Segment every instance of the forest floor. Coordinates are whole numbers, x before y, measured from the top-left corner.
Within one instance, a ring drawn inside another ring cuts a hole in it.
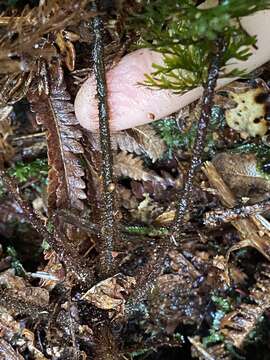
[[[85,56],[93,48],[93,37],[89,30],[89,12],[80,13],[79,26],[70,1],[66,1],[68,10],[51,15],[45,36],[42,31],[34,40],[46,47],[41,62],[34,58],[36,67],[21,73],[16,72],[17,58],[9,65],[12,71],[1,76],[0,143],[0,359],[10,360],[31,359],[154,359],[240,359],[269,360],[270,292],[270,159],[269,104],[270,68],[268,63],[243,79],[232,83],[216,93],[202,163],[194,178],[191,206],[185,217],[179,242],[167,244],[179,199],[183,194],[184,181],[190,163],[201,105],[199,100],[167,118],[145,125],[113,134],[111,140],[113,157],[115,230],[111,269],[104,269],[102,265],[107,253],[99,228],[102,209],[101,155],[98,137],[77,126],[72,104],[80,86],[90,73],[93,65],[91,58]],[[105,64],[109,68],[130,50],[130,39],[134,34],[123,34],[125,15],[116,16],[112,7],[105,21]],[[36,27],[27,34],[27,24],[14,19],[13,27],[25,30],[25,41],[37,34],[40,18],[47,19],[50,12],[48,7],[42,14],[32,13]],[[49,70],[46,57],[51,53],[60,55],[61,71],[54,63]],[[14,16],[4,2],[2,19]],[[32,56],[26,46],[24,62]],[[0,38],[5,36],[0,17]],[[55,80],[59,74],[64,78],[61,85]],[[16,31],[8,46],[20,36]],[[20,11],[23,2],[14,2]],[[48,1],[52,9],[58,2]],[[133,2],[126,1],[131,8]]]

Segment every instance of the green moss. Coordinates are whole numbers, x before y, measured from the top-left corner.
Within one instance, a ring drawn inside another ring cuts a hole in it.
[[[41,245],[41,248],[46,251],[50,249],[50,247],[49,243],[45,240],[44,239]]]
[[[55,226],[54,225],[51,221],[47,221],[47,223],[46,227],[49,233],[52,234],[54,231]]]
[[[25,185],[27,182],[33,191],[33,189],[39,193],[41,193],[44,186],[47,185],[48,167],[47,159],[36,159],[29,163],[25,163],[21,161],[18,162],[8,169],[8,174],[16,179],[19,185]],[[6,193],[0,178],[0,199],[4,197]]]
[[[209,331],[209,335],[203,338],[203,343],[206,347],[222,341],[224,340],[224,336],[220,333],[220,325],[221,321],[225,315],[226,314],[231,311],[231,306],[230,302],[228,298],[224,298],[220,296],[214,295],[213,294],[211,298],[216,307],[216,311],[214,312],[213,317],[212,325]]]
[[[154,127],[166,144],[168,148],[168,153],[169,157],[172,157],[172,152],[178,148],[184,150],[191,150],[193,146],[196,134],[197,122],[194,121],[192,125],[188,131],[181,132],[177,126],[176,120],[173,118],[165,118],[167,119],[160,120],[154,123]],[[208,155],[212,155],[215,151],[215,142],[213,136],[213,132],[223,126],[225,122],[223,113],[222,109],[218,106],[214,106],[212,110],[212,115],[210,123],[209,130],[206,143],[205,152]]]
[[[136,357],[148,354],[149,354],[154,350],[150,349],[146,348],[146,349],[137,350],[137,351],[130,353],[129,352],[130,359],[135,359]]]
[[[225,313],[229,313],[227,312],[231,311],[231,306],[230,301],[226,298],[221,297],[219,296],[213,295],[211,298],[214,303],[218,309],[224,312]]]
[[[25,276],[26,274],[26,272],[22,264],[18,258],[18,256],[17,252],[14,247],[10,246],[8,246],[6,252],[7,250],[7,254],[11,257],[11,266],[15,271],[16,275],[21,276]]]
[[[153,227],[133,226],[126,226],[124,230],[126,233],[133,234],[143,235],[151,237],[154,237],[168,235],[169,232],[167,228],[161,227],[157,228]]]
[[[30,163],[18,162],[10,168],[8,172],[12,176],[16,178],[16,179],[19,183],[23,183],[32,179],[37,180],[43,183],[44,184],[46,184],[48,172],[48,167],[47,160],[43,159],[36,159]]]

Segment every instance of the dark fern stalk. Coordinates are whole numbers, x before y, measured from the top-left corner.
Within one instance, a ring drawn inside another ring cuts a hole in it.
[[[210,121],[215,88],[219,74],[220,64],[225,48],[224,40],[216,40],[216,49],[209,67],[207,82],[204,86],[204,90],[202,100],[202,109],[197,129],[197,134],[196,138],[190,166],[185,183],[184,190],[184,194],[181,193],[174,224],[172,228],[172,232],[167,241],[164,241],[163,245],[158,245],[153,253],[153,257],[148,264],[144,275],[139,280],[137,286],[137,290],[134,291],[127,303],[126,310],[126,314],[130,316],[134,311],[136,304],[143,300],[147,294],[147,292],[153,288],[156,279],[160,275],[165,258],[172,245],[177,246],[181,239],[181,229],[184,221],[184,217],[189,207],[190,201],[192,195],[194,174],[201,162],[201,158],[205,144],[208,126]]]
[[[134,316],[138,304],[140,304],[146,297],[148,292],[154,287],[157,277],[161,274],[162,268],[168,249],[168,241],[164,243],[160,244],[156,246],[152,253],[152,257],[151,258],[146,265],[142,274],[137,281],[136,289],[132,293],[127,302],[125,308],[125,313],[126,317],[130,317]]]
[[[53,231],[49,231],[42,220],[40,219],[38,215],[33,209],[23,198],[20,190],[16,182],[4,171],[0,171],[0,177],[4,185],[8,192],[14,199],[22,209],[24,219],[32,226],[51,247],[56,253],[60,260],[64,262],[65,265],[68,270],[75,273],[77,278],[84,284],[88,283],[89,286],[93,281],[93,277],[91,271],[87,268],[87,264],[80,258],[76,252],[69,243],[67,239],[64,238],[64,235],[59,232],[55,226]]]
[[[23,199],[20,193],[19,187],[18,186],[16,182],[4,171],[0,171],[0,177],[4,185],[4,186],[8,192],[14,199],[18,204],[22,210],[26,221],[31,224],[34,229],[41,235],[44,240],[50,241],[51,237],[51,233],[47,230],[43,222],[34,211]]]
[[[92,21],[94,35],[95,37],[93,50],[94,70],[96,79],[99,117],[99,131],[102,159],[101,172],[103,184],[101,224],[101,230],[100,234],[101,240],[101,271],[103,276],[108,275],[112,270],[113,260],[112,255],[114,234],[115,230],[114,211],[114,192],[115,186],[113,180],[113,171],[112,166],[113,162],[112,155],[110,138],[109,117],[109,113],[107,99],[107,95],[104,60],[103,35],[104,28],[102,19],[98,15]]]
[[[183,195],[181,192],[180,198],[181,197],[177,207],[174,224],[172,230],[172,234],[170,238],[172,241],[177,243],[182,226],[184,222],[184,217],[189,207],[193,189],[193,178],[198,167],[201,163],[201,159],[206,140],[207,132],[211,117],[211,113],[213,104],[214,94],[219,74],[221,64],[221,60],[225,49],[225,44],[223,39],[218,39],[216,42],[216,52],[209,67],[207,82],[204,86],[204,90],[202,98],[201,113],[197,127],[197,132],[190,165],[185,182]]]

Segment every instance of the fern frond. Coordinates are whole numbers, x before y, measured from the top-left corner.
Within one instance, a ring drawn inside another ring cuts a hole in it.
[[[226,48],[223,55],[220,68],[220,77],[241,76],[245,73],[236,69],[226,73],[224,68],[228,61],[235,59],[245,62],[251,54],[251,47],[256,44],[256,37],[249,35],[242,27],[238,19],[264,9],[270,8],[270,0],[239,0],[224,1],[218,6],[207,8],[196,7],[194,0],[169,0],[165,2],[161,0],[145,0],[143,13],[137,16],[134,21],[138,26],[138,21],[142,26],[141,37],[139,46],[148,47],[163,54],[164,65],[153,64],[154,69],[153,73],[147,76],[145,84],[149,86],[165,89],[171,89],[177,92],[183,92],[205,83],[207,76],[209,62],[215,50],[215,42],[221,36],[224,40]]]

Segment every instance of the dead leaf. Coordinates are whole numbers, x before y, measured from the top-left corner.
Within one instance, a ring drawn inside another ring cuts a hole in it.
[[[89,302],[101,309],[108,310],[112,310],[119,314],[124,314],[125,296],[123,295],[127,295],[132,287],[136,285],[136,281],[134,277],[126,276],[119,273],[110,278],[102,281],[93,287],[89,290],[83,295],[82,300]]]
[[[5,106],[0,106],[0,122],[6,119],[11,113],[13,109],[13,107],[8,105],[3,105]]]
[[[5,337],[5,340],[9,341],[17,334],[21,332],[21,328],[20,323],[14,320],[14,319],[9,313],[5,307],[0,306],[0,331],[1,337]]]
[[[163,156],[166,150],[166,146],[163,140],[157,134],[151,125],[145,125],[137,127],[130,129],[121,131],[111,134],[112,149],[115,150],[119,149],[125,152],[138,155],[144,155],[150,158],[154,163]],[[99,142],[98,135],[94,133],[88,135],[90,141],[92,145],[95,150],[100,151],[100,146]]]
[[[270,225],[268,221],[260,215],[254,215],[247,218],[243,218],[237,219],[231,222],[234,227],[238,230],[242,240],[238,243],[231,247],[227,253],[226,261],[228,262],[230,254],[234,251],[242,248],[250,246],[255,248],[269,260],[270,260]],[[237,205],[237,201],[236,197],[228,187],[222,178],[213,164],[209,162],[205,162],[203,169],[203,171],[208,178],[210,184],[213,188],[217,190],[217,194],[220,200],[223,205],[229,208],[233,208]],[[227,273],[227,278],[229,283],[229,278]]]
[[[35,340],[35,336],[34,333],[27,329],[24,329],[22,332],[22,336],[25,341],[29,351],[32,355],[34,360],[47,360],[49,359],[45,357],[40,350],[38,350],[34,344]]]
[[[254,330],[259,319],[270,306],[270,275],[269,277],[270,269],[270,265],[265,263],[262,266],[258,274],[256,274],[256,284],[250,292],[250,297],[253,301],[253,303],[243,303],[235,310],[224,316],[221,322],[221,332],[225,337],[227,341],[228,341],[238,348],[241,348],[244,344],[245,340],[252,330]]]
[[[8,289],[12,289],[19,290],[24,289],[26,286],[26,284],[23,278],[15,275],[15,270],[13,269],[8,269],[0,274],[0,285]]]
[[[135,128],[124,131],[119,132],[114,135],[114,139],[119,147],[122,151],[126,151],[130,153],[134,153],[138,155],[146,155],[154,162],[163,156],[166,150],[166,146],[164,142],[157,134],[151,125],[143,125]]]
[[[155,223],[161,225],[167,225],[171,224],[174,220],[176,211],[174,210],[168,210],[166,211],[165,211],[161,214],[155,219]]]
[[[32,355],[34,360],[47,360],[47,358],[36,348],[34,344],[35,340],[35,337],[33,332],[25,328],[20,322],[20,320],[16,321],[8,312],[4,307],[0,307],[0,332],[1,338],[13,344],[18,344],[20,348],[27,346],[28,350]],[[2,359],[1,354],[0,357]]]
[[[73,207],[82,210],[84,206],[82,201],[87,197],[84,190],[86,186],[83,179],[84,171],[81,165],[79,155],[84,152],[80,141],[82,134],[76,125],[78,124],[75,116],[73,106],[70,101],[70,97],[63,82],[59,85],[55,80],[52,82],[49,96],[43,94],[39,96],[35,93],[30,94],[31,109],[36,113],[37,122],[43,125],[47,130],[48,154],[48,161],[51,168],[48,175],[49,180],[48,189],[48,205],[50,210],[56,207],[61,208]]]
[[[192,358],[200,360],[231,360],[231,357],[226,347],[226,344],[222,342],[221,344],[219,343],[206,348],[202,343],[200,338],[199,336],[195,336],[193,337],[188,337],[189,340],[192,345],[191,349],[192,357]]]
[[[71,41],[67,38],[66,33],[66,32],[62,30],[56,33],[56,44],[58,45],[59,49],[64,61],[64,63],[68,69],[68,70],[73,71],[75,67],[75,63],[76,55],[74,46]],[[76,41],[77,40],[79,39],[75,37]]]
[[[59,280],[53,280],[49,279],[43,280],[41,281],[40,286],[50,291],[60,282],[65,280],[65,271],[57,255],[54,250],[48,249],[50,250],[44,251],[44,259],[49,261],[48,262],[43,271],[53,276],[51,277],[55,277]]]
[[[239,154],[219,153],[212,161],[214,165],[226,183],[240,201],[243,198],[247,198],[249,204],[260,202],[269,197],[270,187],[270,181],[259,171],[256,157],[252,154]]]
[[[14,16],[16,13],[9,17],[5,17],[5,26],[6,30],[0,39],[1,43],[1,49],[0,56],[1,70],[5,75],[8,70],[11,72],[29,71],[35,61],[39,57],[48,57],[48,53],[52,57],[51,47],[47,45],[43,48],[45,36],[48,33],[63,29],[67,26],[79,23],[80,21],[90,19],[95,13],[85,9],[88,1],[84,0],[75,1],[67,0],[48,0],[40,2],[40,5],[32,8],[26,6],[20,14],[20,16]],[[19,59],[14,60],[9,54],[16,55]],[[14,34],[14,36],[7,36],[7,33]]]
[[[160,206],[158,202],[156,202],[150,197],[148,193],[144,193],[146,194],[143,194],[144,198],[138,205],[138,206],[130,211],[131,214],[133,219],[140,222],[147,224],[151,224],[158,213],[162,212],[163,210]]]
[[[164,183],[164,179],[156,174],[155,172],[145,170],[143,160],[138,157],[134,157],[133,154],[129,154],[123,151],[116,155],[114,161],[114,170],[115,176],[120,177],[127,177],[131,178],[135,180],[154,181]]]
[[[10,119],[8,116],[13,108],[11,106],[7,106],[3,108],[0,107],[0,168],[4,168],[5,163],[10,161],[14,155],[15,154],[15,150],[11,144],[10,141],[10,137],[13,133],[13,128],[12,128]]]
[[[5,340],[0,338],[0,359],[3,360],[23,360],[24,358],[13,349]]]
[[[39,287],[35,287],[29,286],[31,287],[26,287],[23,289],[18,289],[10,290],[9,293],[12,297],[23,300],[28,303],[41,307],[46,307],[49,303],[49,293],[46,289]]]

